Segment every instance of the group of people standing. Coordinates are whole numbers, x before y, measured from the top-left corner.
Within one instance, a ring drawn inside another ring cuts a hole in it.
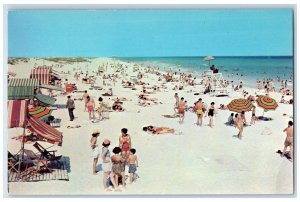
[[[202,98],[199,98],[197,102],[195,102],[193,107],[192,108],[192,112],[194,112],[197,116],[197,123],[195,123],[199,126],[202,126],[203,120],[203,115],[208,116],[209,120],[208,126],[213,127],[213,117],[216,116],[215,108],[215,104],[213,101],[208,108],[206,107],[204,102],[202,102]],[[174,110],[175,114],[177,114],[178,112],[179,118],[179,123],[183,123],[185,115],[185,113],[189,108],[187,104],[187,100],[186,102],[182,96],[179,100],[179,98],[178,93],[175,93],[174,97],[176,101],[175,103]]]
[[[125,188],[125,167],[128,166],[128,171],[130,175],[129,179],[130,183],[135,182],[137,177],[136,172],[138,165],[138,160],[136,154],[135,156],[136,150],[132,148],[130,135],[128,133],[128,129],[125,128],[121,129],[121,134],[119,138],[119,145],[112,150],[112,155],[109,149],[111,141],[107,139],[103,140],[101,152],[97,143],[97,139],[101,132],[97,130],[92,133],[92,137],[90,141],[90,145],[92,150],[93,164],[93,174],[95,175],[97,174],[96,167],[98,162],[98,158],[101,157],[102,161],[103,181],[103,186],[106,191],[110,191],[114,190],[117,191],[121,191],[119,184],[120,180],[123,188]],[[110,182],[113,187],[114,188],[110,189]]]

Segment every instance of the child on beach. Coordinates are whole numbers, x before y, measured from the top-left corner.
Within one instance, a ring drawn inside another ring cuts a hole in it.
[[[136,172],[138,165],[138,160],[136,154],[135,156],[136,150],[132,148],[131,150],[130,148],[130,154],[128,159],[129,167],[130,181],[130,185],[131,183],[136,181]]]
[[[97,138],[99,137],[100,133],[98,130],[94,130],[96,131],[93,131],[91,141],[90,139],[90,144],[92,151],[91,155],[93,159],[93,173],[94,175],[98,174],[96,172],[96,166],[98,161],[99,153],[97,142]]]

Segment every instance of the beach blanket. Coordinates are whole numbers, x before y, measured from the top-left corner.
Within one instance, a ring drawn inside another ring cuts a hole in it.
[[[178,115],[161,115],[164,116],[166,118],[178,118],[180,116]]]

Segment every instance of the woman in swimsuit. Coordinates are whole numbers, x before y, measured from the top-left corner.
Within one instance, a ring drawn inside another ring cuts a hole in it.
[[[148,127],[143,127],[143,131],[148,132],[154,134],[159,134],[174,133],[175,131],[175,130],[171,128],[166,127],[162,127],[146,126]]]
[[[101,133],[97,130],[96,130],[92,133],[92,137],[90,141],[90,145],[92,150],[91,156],[93,157],[93,173],[94,175],[98,174],[96,172],[96,166],[98,161],[99,153],[97,142],[97,139],[100,134]]]
[[[121,136],[119,138],[119,145],[122,150],[122,157],[126,159],[126,161],[129,155],[129,151],[132,147],[131,146],[131,140],[130,135],[127,134],[128,130],[127,128],[123,128],[121,131]]]
[[[204,109],[201,97],[196,104],[195,107],[195,111],[197,115],[197,125],[202,126],[202,120],[204,112],[203,111],[203,107]]]
[[[209,124],[207,124],[211,127],[212,127],[213,121],[213,117],[215,113],[214,112],[214,104],[216,103],[212,102],[211,105],[208,110]]]
[[[121,157],[123,156],[120,155],[121,149],[120,147],[115,147],[113,150],[114,155],[112,157],[111,155],[112,166],[112,170],[115,183],[116,186],[115,187],[116,191],[119,191],[118,183],[118,179],[120,175],[122,178],[122,184],[124,188],[125,186],[125,167],[124,163],[127,161]]]

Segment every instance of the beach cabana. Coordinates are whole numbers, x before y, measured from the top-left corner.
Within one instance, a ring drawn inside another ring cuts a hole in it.
[[[16,100],[33,99],[35,90],[39,85],[39,80],[37,79],[19,78],[12,78],[9,80],[8,87],[8,100]]]
[[[29,129],[33,132],[34,132],[36,136],[47,142],[61,146],[62,144],[62,137],[63,139],[62,133],[49,125],[38,119],[33,117],[29,117],[31,118],[28,120],[29,126],[30,124]]]
[[[51,67],[38,67],[33,69],[32,68],[30,78],[32,78],[39,79],[41,84],[50,84],[53,77],[57,79],[59,79],[59,74],[54,71],[53,71]]]
[[[28,104],[28,100],[8,100],[7,103],[8,122],[8,128],[21,127],[25,127],[27,121],[28,107],[27,109]]]

